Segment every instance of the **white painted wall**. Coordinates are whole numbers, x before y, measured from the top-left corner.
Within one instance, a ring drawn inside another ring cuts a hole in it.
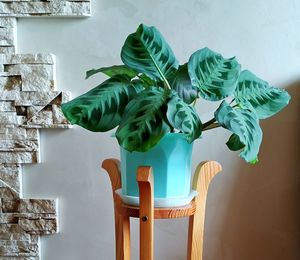
[[[224,168],[223,174],[216,178],[210,187],[207,210],[204,260],[300,260],[299,244],[300,238],[299,203],[296,199],[300,191],[299,168],[295,166],[300,156],[299,121],[299,84],[294,83],[300,78],[300,2],[296,0],[285,1],[277,0],[228,0],[191,0],[141,1],[127,0],[93,0],[93,17],[86,19],[20,19],[18,25],[19,53],[51,52],[57,55],[57,90],[72,91],[74,97],[88,90],[104,79],[101,75],[87,81],[83,80],[87,69],[120,63],[119,52],[127,35],[135,30],[140,22],[157,26],[172,46],[180,62],[185,62],[191,53],[200,48],[207,46],[227,56],[236,55],[241,64],[275,85],[288,87],[293,97],[292,105],[276,117],[263,122],[264,140],[262,145],[259,164],[254,166],[247,165],[234,153],[227,150],[225,143],[229,134],[222,130],[215,130],[205,134],[203,139],[196,144],[193,159],[194,168],[199,161],[213,159],[221,162]],[[110,157],[119,157],[118,144],[108,133],[97,134],[75,127],[70,130],[41,130],[42,164],[26,166],[24,176],[24,197],[59,198],[60,234],[42,238],[43,260],[114,260],[114,230],[112,196],[108,176],[100,167],[101,160]],[[185,260],[186,246],[187,220],[173,221],[157,221],[155,225],[155,259],[170,260]],[[133,259],[138,259],[138,222],[132,221],[133,240]],[[197,106],[201,114],[211,111],[216,105],[200,101]]]

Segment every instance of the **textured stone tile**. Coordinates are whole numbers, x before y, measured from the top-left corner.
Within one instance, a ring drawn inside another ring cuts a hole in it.
[[[17,257],[13,257],[7,256],[9,257],[4,257],[0,260],[40,260],[39,256],[32,256],[28,257],[30,256],[25,257],[15,256]]]
[[[0,46],[15,46],[16,44],[16,36],[15,29],[13,28],[1,28],[0,26]],[[1,2],[0,4],[1,6]]]
[[[10,127],[12,128],[7,127],[5,128],[5,132],[1,133],[3,134],[1,137],[2,140],[12,140],[10,139],[19,140],[23,140],[27,139],[27,130],[25,128],[14,126],[16,127]]]
[[[16,256],[20,255],[25,256],[38,256],[38,249],[39,251],[38,245],[34,243],[30,243],[29,241],[25,241],[11,240],[10,241],[0,240],[0,255],[7,256]]]
[[[90,10],[90,1],[71,1],[57,0],[47,1],[48,2],[42,1],[24,1],[0,2],[0,16],[13,16],[18,17],[43,15],[44,16],[89,16],[91,11]]]
[[[53,65],[55,62],[55,55],[51,54],[44,54],[38,53],[40,54],[17,54],[9,55],[5,56],[4,61],[3,59],[3,64],[11,64],[9,65],[16,64],[44,64]]]
[[[20,227],[20,226],[16,224],[0,224],[0,234],[15,233],[22,234],[27,233],[21,228]],[[28,237],[30,237],[29,235]]]
[[[12,17],[1,17],[0,20],[0,27],[3,27],[16,28],[17,24],[16,26],[16,18]],[[3,1],[4,0],[0,1],[3,2]],[[8,0],[7,2],[9,2]]]
[[[43,111],[45,110],[41,111],[35,116],[34,116],[29,120],[28,120],[26,124],[29,125],[42,126],[53,125],[53,115],[52,111]]]
[[[19,221],[19,226],[25,231],[30,234],[42,235],[53,234],[57,232],[57,222],[56,218],[52,219],[24,219],[20,218]]]
[[[21,75],[6,75],[4,76],[0,76],[0,90],[5,91],[10,91],[14,90],[17,91],[21,91],[22,82],[21,77]]]
[[[22,191],[20,190],[21,184],[21,176],[17,174],[13,173],[8,174],[4,175],[3,176],[0,172],[0,178],[2,182],[2,184],[9,187],[13,189],[17,192],[19,193]]]
[[[49,213],[55,214],[56,212],[56,202],[55,200],[37,199],[23,199],[19,200],[19,206],[18,204],[17,212],[24,213],[44,213],[51,214]]]
[[[3,199],[1,198],[11,199],[15,199],[19,198],[19,194],[15,191],[8,187],[0,187],[0,198]],[[0,183],[2,182],[0,179]],[[1,233],[1,229],[0,231]]]
[[[28,140],[39,140],[39,130],[37,129],[26,129],[27,136]]]
[[[69,92],[65,91],[67,92],[62,92],[61,103],[65,103],[71,100],[72,96],[71,92]]]
[[[21,75],[22,81],[22,91],[47,91],[54,90],[54,66],[46,64],[16,64],[14,65],[5,65],[5,71],[11,74]]]
[[[17,100],[18,100],[21,98],[21,92],[19,91],[13,90],[15,91],[1,91],[0,94],[0,100],[3,101],[16,101],[15,105],[18,105],[19,100],[17,103],[16,99]]]
[[[21,116],[17,116],[16,112],[0,112],[0,121],[2,125],[10,124],[16,125],[20,125],[24,123],[25,121],[25,117]]]
[[[0,150],[0,163],[11,163],[9,164],[18,163],[18,164],[25,163],[38,163],[39,161],[39,157],[38,152],[1,152]]]
[[[56,124],[68,124],[68,122],[63,113],[60,106],[54,105],[52,107],[53,119],[53,123]]]
[[[19,199],[12,199],[6,198],[2,198],[2,213],[7,213],[17,212],[18,207],[19,203]],[[1,214],[3,215],[5,214]]]
[[[34,141],[28,140],[0,140],[0,151],[13,151],[17,152],[22,151],[27,151],[31,152],[34,151],[38,151],[38,143],[35,139]]]
[[[30,106],[32,107],[28,107],[27,112],[27,119],[29,119],[35,116],[36,115],[46,107],[44,106]]]
[[[9,231],[5,232],[3,232],[1,233],[0,231],[0,240],[12,240],[31,241],[31,239],[32,235],[28,234],[23,231],[23,233],[13,233]],[[1,226],[1,222],[0,224]]]
[[[20,218],[24,219],[24,218],[32,220],[39,220],[44,218],[45,219],[55,219],[56,217],[55,215],[51,214],[39,214],[21,213],[1,213],[0,216],[0,224],[18,224],[18,222]]]
[[[53,4],[54,10],[53,15],[62,16],[90,16],[91,12],[91,7],[89,2],[69,1],[64,1],[58,2],[60,1],[55,1],[54,6]]]
[[[13,102],[11,101],[0,101],[0,112],[15,112],[16,110],[16,109]]]
[[[27,233],[17,224],[0,224],[0,240],[3,246],[4,245],[8,245],[10,241],[11,242],[13,243],[18,242],[26,242],[28,246],[29,245],[38,245],[39,243],[39,237],[36,235],[32,235]],[[15,258],[19,260],[21,259],[25,259],[21,257],[21,255],[18,255],[14,257],[19,257],[21,258]],[[0,254],[1,259],[7,259],[2,255]],[[24,243],[20,243],[19,245],[24,245]],[[25,258],[27,260],[32,258]]]
[[[70,101],[70,93],[54,92],[55,56],[51,54],[15,54],[16,36],[16,17],[31,16],[84,16],[90,14],[90,0],[74,0],[70,1],[58,0],[1,0],[0,5],[0,139],[0,259],[7,260],[38,260],[39,248],[38,250],[39,235],[57,233],[57,222],[54,200],[40,200],[20,199],[20,178],[22,170],[20,164],[38,162],[39,156],[39,135],[38,128],[65,128],[69,127],[62,113],[60,106],[62,102]]]
[[[15,53],[15,47],[13,46],[0,46],[0,54],[9,55],[11,55]]]
[[[5,183],[10,187],[15,190],[15,191],[20,192],[21,177],[22,169],[20,165],[8,165],[0,164],[0,180]]]
[[[18,97],[12,100],[15,100],[15,105],[18,106],[46,106],[62,92],[56,91],[46,91],[34,92],[36,91],[28,92],[8,93],[6,93],[10,91],[4,91],[4,93],[2,93],[3,98],[1,98],[1,92],[0,95],[0,99],[3,100],[9,100],[14,97]]]

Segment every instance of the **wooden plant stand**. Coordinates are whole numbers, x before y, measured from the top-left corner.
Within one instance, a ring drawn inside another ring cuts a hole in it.
[[[163,208],[154,208],[153,191],[154,190],[153,183],[152,168],[147,166],[142,166],[138,168],[137,175],[137,181],[139,186],[140,202],[140,206],[136,207],[124,204],[118,194],[114,191],[121,188],[120,162],[116,159],[107,159],[103,161],[102,166],[108,173],[111,181],[114,202],[115,222],[116,260],[130,260],[130,217],[140,218],[140,260],[153,260],[153,227],[154,219],[165,219],[185,217],[189,217],[187,256],[187,260],[202,260],[203,244],[205,209],[207,193],[210,182],[214,176],[222,170],[221,165],[214,161],[206,161],[199,164],[195,172],[192,185],[192,188],[199,193],[190,204],[181,207]]]

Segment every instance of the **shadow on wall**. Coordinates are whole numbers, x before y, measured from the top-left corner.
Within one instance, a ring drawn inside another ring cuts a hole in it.
[[[214,252],[222,252],[222,260],[300,260],[300,254],[300,165],[300,81],[286,88],[292,97],[290,105],[277,115],[269,119],[261,121],[264,137],[259,156],[259,163],[255,165],[248,165],[242,162],[237,168],[235,179],[221,230],[220,243]],[[209,254],[208,259],[219,259],[220,255],[213,257]]]

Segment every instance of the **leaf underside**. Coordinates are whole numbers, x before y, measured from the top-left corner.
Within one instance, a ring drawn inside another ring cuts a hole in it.
[[[138,82],[130,82],[129,78],[119,77],[113,77],[103,82],[103,83],[84,94],[66,103],[62,104],[62,111],[71,124],[76,124],[84,128],[94,132],[101,132],[110,130],[117,126],[120,123],[125,107],[134,96],[143,89],[142,85]]]
[[[215,101],[221,100],[233,94],[236,86],[240,71],[240,65],[234,57],[229,59],[224,59],[220,54],[213,51],[208,48],[204,48],[197,51],[193,54],[191,56],[188,63],[188,70],[193,86],[197,87],[199,91],[200,96],[206,100]]]
[[[191,81],[188,72],[187,62],[186,64],[179,66],[178,70],[174,78],[171,82],[171,86],[177,93],[180,98],[184,100],[187,104],[191,104],[198,96],[198,89],[191,84]]]
[[[167,97],[163,89],[151,87],[145,90],[136,96],[126,107],[123,118],[118,129],[117,128],[116,136],[120,145],[125,149],[129,151],[135,151],[144,152],[155,146],[166,133],[170,131],[169,127],[163,119],[162,110]]]
[[[244,148],[245,146],[240,140],[238,135],[234,134],[232,134],[226,144],[229,149],[233,151],[238,151]]]
[[[262,139],[262,131],[259,125],[259,120],[254,111],[250,109],[233,108],[225,101],[223,101],[220,106],[215,113],[215,117],[218,123],[235,134],[235,138],[239,137],[239,141],[235,140],[235,142],[239,142],[238,141],[244,145],[244,147],[240,155],[243,158],[248,162],[256,161]],[[241,144],[236,145],[238,146],[233,146],[232,141],[234,141],[229,139],[229,148],[233,150],[234,149],[238,149]]]
[[[235,91],[235,98],[237,103],[242,106],[247,106],[251,105],[260,119],[264,119],[273,116],[289,104],[290,96],[285,90],[279,88],[271,87],[268,82],[264,81],[256,76],[248,70],[241,71],[241,74],[239,80],[238,85]]]

